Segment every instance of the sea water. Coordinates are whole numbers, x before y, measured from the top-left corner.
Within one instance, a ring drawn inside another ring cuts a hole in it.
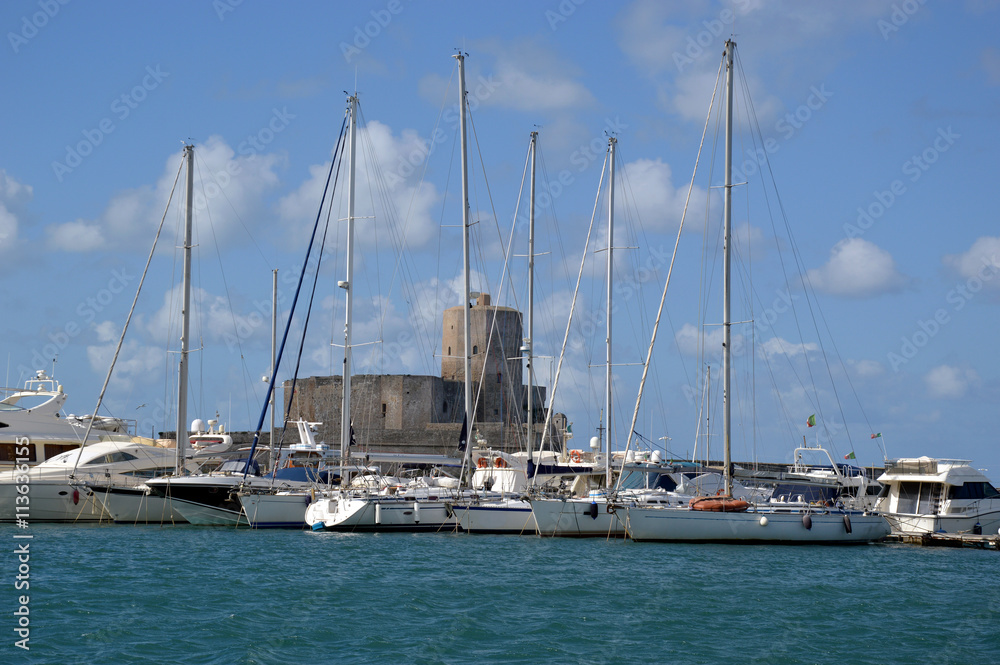
[[[881,544],[850,547],[668,544],[443,533],[409,534],[348,534],[179,526],[163,527],[36,525],[25,531],[3,526],[0,535],[7,542],[4,618],[0,619],[1,663],[471,663],[998,663],[1000,657],[1000,552]],[[19,562],[14,550],[30,533],[30,590],[15,590]],[[30,651],[16,647],[20,595],[28,595]]]

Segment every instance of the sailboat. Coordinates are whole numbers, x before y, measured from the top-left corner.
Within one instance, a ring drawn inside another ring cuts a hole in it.
[[[452,506],[471,491],[461,489],[461,479],[422,478],[409,484],[386,484],[376,479],[376,487],[366,487],[366,478],[357,478],[353,486],[343,483],[340,489],[322,495],[306,509],[305,519],[313,530],[356,531],[423,531],[456,530],[460,528]],[[464,285],[463,321],[464,359],[464,417],[459,447],[463,452],[462,460],[444,458],[440,456],[383,456],[383,462],[395,458],[399,461],[443,465],[459,464],[463,470],[470,468],[470,448],[468,435],[474,424],[471,360],[471,343],[470,233],[466,110],[465,67],[464,54],[458,53],[453,56],[457,59],[459,83],[463,221],[463,263]],[[345,357],[344,379],[345,383],[342,419],[345,423],[349,420],[349,380],[350,366],[348,353]],[[353,186],[349,201],[349,217],[353,218]],[[367,461],[377,461],[376,455],[368,455]]]
[[[732,498],[733,466],[731,460],[731,356],[730,331],[732,324],[730,305],[732,222],[733,71],[736,43],[728,39],[723,57],[726,71],[726,143],[725,156],[723,270],[723,429],[725,493],[708,501],[692,500],[689,506],[660,506],[636,504],[621,500],[610,501],[609,507],[622,522],[624,529],[633,540],[644,541],[815,543],[845,544],[878,541],[889,534],[889,523],[881,516],[867,511],[796,503],[783,506],[775,503],[749,504]],[[649,363],[648,356],[643,379]]]

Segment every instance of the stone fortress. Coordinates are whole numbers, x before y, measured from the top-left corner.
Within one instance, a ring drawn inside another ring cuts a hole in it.
[[[441,376],[411,375],[353,375],[351,382],[351,406],[356,451],[394,453],[452,454],[457,450],[464,416],[464,326],[462,305],[444,311],[441,353]],[[491,305],[489,294],[479,294],[470,308],[472,382],[474,395],[475,413],[470,443],[475,444],[477,432],[492,448],[512,451],[525,448],[527,414],[527,386],[523,384],[522,314],[513,308]],[[304,419],[321,423],[316,440],[339,447],[343,382],[342,376],[316,376],[297,380],[294,395],[290,395],[291,381],[284,382],[284,402],[289,420]],[[545,416],[545,388],[536,386],[534,396],[535,450],[540,442]],[[564,414],[553,414],[550,436],[556,447],[561,449],[567,422]]]

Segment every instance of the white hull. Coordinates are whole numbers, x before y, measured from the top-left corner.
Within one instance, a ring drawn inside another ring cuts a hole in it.
[[[110,521],[110,515],[106,512],[102,503],[87,492],[62,481],[32,480],[28,486],[28,510],[16,510],[16,501],[18,496],[22,496],[15,490],[19,485],[5,483],[0,485],[0,522],[13,522],[19,518],[25,520],[29,525],[36,522],[83,522]]]
[[[205,526],[231,526],[246,525],[247,523],[241,512],[236,512],[223,508],[172,498],[170,500],[173,507],[186,521],[194,525]]]
[[[460,527],[452,509],[451,500],[433,499],[418,499],[402,497],[345,497],[319,499],[306,509],[306,522],[315,530],[364,531],[449,531],[456,530]]]
[[[126,524],[170,524],[187,522],[169,499],[153,495],[137,487],[109,487],[91,486],[90,491],[102,504],[114,522]]]
[[[241,494],[239,498],[246,519],[253,528],[306,528],[305,516],[307,508],[312,500],[309,492],[295,492],[293,493],[267,494]]]
[[[528,502],[516,499],[498,501],[475,503],[462,503],[454,506],[453,510],[463,530],[471,533],[534,534],[538,533],[531,506]]]
[[[698,511],[680,508],[623,507],[618,509],[630,537],[638,541],[758,543],[800,543],[845,544],[874,542],[887,536],[890,531],[889,525],[884,518],[878,515],[855,512],[766,511],[737,513]],[[812,526],[807,528],[805,517]]]
[[[546,536],[581,537],[619,537],[625,534],[623,526],[615,514],[607,512],[607,505],[605,501],[595,502],[589,499],[532,499],[531,504],[539,535]]]
[[[884,515],[891,525],[893,533],[908,535],[916,535],[942,532],[955,534],[960,533],[973,533],[977,523],[981,534],[987,535],[996,535],[1000,530],[1000,509],[971,516],[921,515],[896,513]]]

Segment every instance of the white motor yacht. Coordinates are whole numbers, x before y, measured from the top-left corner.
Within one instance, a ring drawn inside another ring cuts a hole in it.
[[[982,472],[972,467],[970,460],[921,458],[897,459],[886,462],[884,473],[877,479],[884,486],[875,507],[888,519],[894,533],[912,535],[943,532],[947,533],[996,534],[1000,528],[1000,493]]]
[[[105,440],[131,441],[124,422],[116,418],[64,415],[59,414],[67,399],[63,386],[40,369],[22,388],[0,389],[6,395],[0,402],[0,469],[10,469],[25,462],[32,466],[57,455],[80,447],[84,442],[90,420],[94,421],[87,443]]]
[[[33,467],[22,464],[9,471],[0,472],[0,521],[9,522],[22,519],[29,523],[50,522],[98,521],[110,518],[101,501],[87,489],[87,483],[138,484],[145,480],[172,470],[174,466],[174,450],[125,439],[99,442],[59,454]]]

